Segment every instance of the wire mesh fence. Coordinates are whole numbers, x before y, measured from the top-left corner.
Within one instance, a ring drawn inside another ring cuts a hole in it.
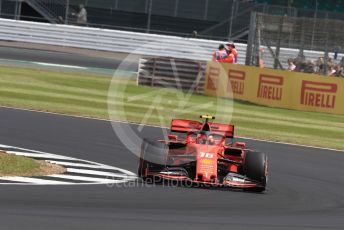
[[[336,75],[340,76],[344,75],[343,71],[344,61],[342,54],[344,50],[344,29],[344,21],[334,19],[314,17],[313,18],[305,17],[295,17],[284,15],[275,15],[259,13],[253,13],[251,20],[248,48],[248,52],[246,64],[253,65],[259,65],[262,61],[264,55],[261,47],[266,47],[269,54],[275,59],[274,68],[286,69],[280,59],[287,60],[287,68],[290,70],[311,73],[316,73],[328,75]],[[281,48],[299,49],[298,55],[289,57],[281,57],[280,52]],[[318,51],[308,57],[304,54],[309,50]]]
[[[24,0],[0,0],[0,17],[16,19],[48,21],[54,23],[77,24],[77,16],[80,11],[79,6],[82,2],[87,12],[87,26],[106,28],[116,28],[150,33],[173,34],[179,36],[196,36],[200,38],[223,40],[234,40],[238,42],[246,42],[249,30],[250,16],[252,11],[266,14],[277,15],[285,15],[293,17],[317,18],[321,20],[326,17],[344,20],[344,14],[339,13],[297,8],[258,3],[262,1],[246,0],[137,0]]]
[[[257,14],[257,29],[260,30],[261,41],[268,40],[270,45],[275,46],[279,45],[283,47],[324,51],[329,50],[333,51],[336,50],[341,51],[344,47],[344,33],[343,29],[344,23],[343,21],[324,18],[307,18],[303,17],[299,18],[295,17],[281,16],[261,14]]]

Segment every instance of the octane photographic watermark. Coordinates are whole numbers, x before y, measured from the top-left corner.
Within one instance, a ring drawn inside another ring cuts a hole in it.
[[[168,180],[156,177],[150,177],[152,178],[141,179],[143,178],[138,178],[135,180],[130,180],[120,183],[109,183],[105,185],[110,188],[148,188],[159,187],[178,188],[182,187],[183,188],[208,188],[219,187],[214,185],[201,183],[196,183],[190,180],[181,181],[179,180]],[[107,179],[113,180],[116,178],[111,177],[107,177]]]

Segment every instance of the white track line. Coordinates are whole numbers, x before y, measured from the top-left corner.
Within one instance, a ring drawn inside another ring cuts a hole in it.
[[[130,176],[123,174],[113,173],[109,172],[97,171],[93,170],[77,169],[71,168],[67,168],[66,171],[69,172],[85,174],[93,175],[106,176],[113,177],[126,178],[130,178]]]
[[[117,170],[121,172],[125,173],[131,176],[136,176],[136,174],[127,170],[112,166],[101,164],[99,163],[86,160],[84,160],[76,158],[67,157],[68,159],[66,160],[77,160],[82,161],[90,164],[72,163],[65,164],[63,165],[70,166],[80,167],[97,168],[108,169],[113,170]],[[9,148],[21,150],[26,151],[43,154],[47,154],[51,156],[62,157],[60,155],[53,154],[40,151],[33,150],[24,148],[11,146],[0,144],[0,148]],[[66,162],[52,161],[48,161],[51,163],[61,164],[61,165]],[[63,157],[65,157],[66,156],[62,156]]]
[[[0,144],[0,150],[4,148],[5,153],[34,158],[40,157],[48,162],[59,165],[65,166],[67,172],[76,173],[81,175],[70,175],[60,174],[46,175],[47,178],[41,177],[43,178],[21,177],[10,176],[4,177],[0,177],[0,180],[5,181],[0,183],[2,185],[74,185],[107,184],[115,184],[129,182],[137,179],[137,176],[133,173],[127,170],[94,162],[80,159],[62,156],[54,154],[27,149],[5,145]],[[114,172],[104,172],[103,169],[118,171],[118,173]],[[68,179],[73,182],[69,182],[63,181],[63,179]],[[72,167],[83,167],[86,169],[78,169]],[[80,161],[80,163],[67,162],[69,161]],[[101,177],[105,176],[109,178],[97,178],[97,176]],[[10,149],[12,150],[5,150]]]
[[[61,165],[65,167],[65,168],[82,167],[87,168],[90,170],[99,170],[103,169],[110,170],[115,170],[121,172],[122,172],[128,176],[132,177],[136,177],[136,174],[133,173],[129,171],[115,167],[111,166],[101,165],[92,165],[79,163],[63,162],[57,160],[55,161],[50,161],[49,159],[49,163]]]
[[[85,67],[77,66],[69,65],[55,64],[51,63],[39,62],[31,62],[34,64],[45,66],[58,67],[67,68],[82,69],[88,69]]]
[[[127,181],[125,180],[118,180],[110,179],[94,178],[81,176],[65,175],[61,174],[57,174],[55,175],[49,175],[49,177],[74,180],[85,181],[97,183],[122,183]]]
[[[98,165],[93,165],[78,163],[64,162],[56,160],[57,161],[53,160],[49,160],[49,163],[56,164],[64,166],[79,167],[84,167],[96,169],[99,169],[104,168]]]
[[[27,183],[31,183],[45,185],[66,185],[71,184],[73,183],[59,181],[49,180],[40,179],[27,177],[0,177],[0,180],[5,180],[19,182]]]
[[[60,113],[43,111],[28,109],[19,108],[7,106],[0,106],[0,107],[17,110],[33,112],[40,113],[55,115],[67,117],[78,118],[93,120],[110,122],[114,122],[127,124],[138,125],[143,125],[137,123],[125,121],[113,120],[97,118],[90,117],[77,115],[73,115]],[[237,136],[237,138],[251,140],[264,142],[269,143],[280,144],[294,146],[309,148],[324,150],[334,151],[339,152],[344,152],[344,150],[335,149],[331,148],[317,147],[318,146],[304,145],[291,143],[285,142],[272,141],[260,139],[249,138],[247,137]],[[155,125],[144,125],[148,127],[163,128],[168,128]]]
[[[30,157],[34,158],[35,157],[51,159],[69,160],[75,160],[75,159],[68,157],[61,156],[57,156],[53,154],[49,154],[35,153],[31,153],[15,151],[6,151],[6,153],[10,154],[14,154],[14,155]]]

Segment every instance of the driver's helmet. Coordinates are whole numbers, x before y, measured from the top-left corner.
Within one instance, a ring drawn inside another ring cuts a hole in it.
[[[208,144],[213,145],[215,144],[215,140],[213,136],[214,135],[209,135],[208,138]]]
[[[197,136],[197,143],[200,144],[205,144],[207,140],[207,137],[205,133],[199,133]]]

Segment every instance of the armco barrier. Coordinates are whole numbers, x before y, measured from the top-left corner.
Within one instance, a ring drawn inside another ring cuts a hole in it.
[[[274,107],[293,109],[307,111],[323,112],[337,114],[344,114],[344,79],[342,78],[320,76],[312,74],[297,73],[293,72],[268,69],[261,69],[261,68],[227,64],[222,64],[214,62],[208,62],[206,73],[205,94],[208,95],[223,97],[231,97],[232,94],[235,99],[247,101],[258,104]]]
[[[48,45],[52,45],[77,48],[81,48],[104,51],[117,52],[132,53],[140,55],[156,56],[161,57],[171,57],[176,58],[207,61],[212,58],[212,54],[218,47],[219,43],[223,43],[223,41],[219,41],[200,39],[186,38],[174,36],[141,33],[126,31],[74,26],[70,25],[55,24],[12,20],[0,18],[0,40],[24,42]],[[245,62],[246,44],[238,44],[238,51],[242,54],[239,61],[242,65]]]
[[[133,54],[162,57],[169,57],[194,60],[203,61],[207,61],[211,59],[213,53],[223,41],[219,41],[200,39],[185,38],[174,36],[159,35],[116,30],[83,27],[77,26],[43,23],[24,21],[19,21],[0,18],[0,40],[19,42],[25,42],[39,44],[88,49],[112,52],[135,53]],[[295,58],[299,51],[295,49],[287,49],[281,48],[280,53],[280,58],[282,65],[287,68],[287,58]],[[239,55],[238,64],[244,64],[246,57],[246,44],[236,43]],[[266,67],[273,67],[274,59],[266,47],[264,58]],[[304,54],[308,59],[315,59],[325,54],[314,51],[306,51],[305,49]],[[344,55],[338,54],[339,60]]]
[[[152,86],[168,88],[174,88],[180,90],[193,92],[200,93],[204,93],[204,78],[205,74],[206,62],[188,60],[184,59],[162,58],[150,57],[146,57],[141,59],[140,58],[139,67],[137,80],[139,85]]]

